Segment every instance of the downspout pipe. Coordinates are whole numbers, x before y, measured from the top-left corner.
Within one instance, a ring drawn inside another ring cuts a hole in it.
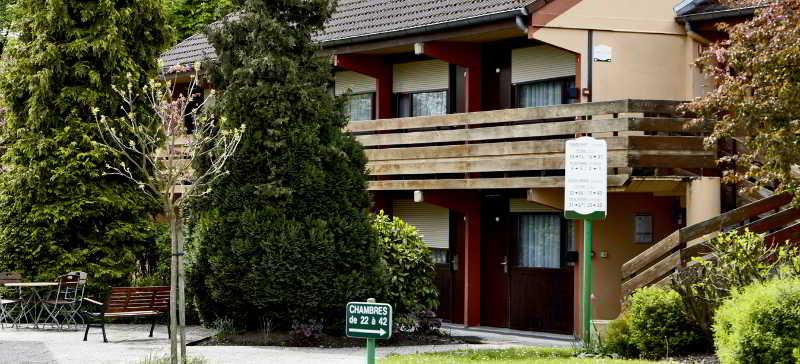
[[[587,90],[588,88],[587,102],[592,102],[593,96],[593,75],[594,53],[594,49],[593,42],[594,34],[592,29],[589,29],[587,33],[587,51],[588,55],[587,78]]]
[[[515,23],[517,27],[522,31],[526,33],[528,32],[530,15],[529,10],[525,7],[519,8],[519,13],[515,17]]]

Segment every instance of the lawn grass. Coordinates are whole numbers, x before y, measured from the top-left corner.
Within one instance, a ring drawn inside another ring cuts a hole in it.
[[[388,357],[380,361],[381,364],[450,364],[473,363],[510,364],[532,363],[543,364],[586,363],[621,364],[636,364],[655,363],[649,361],[587,358],[578,359],[574,357],[575,353],[570,349],[542,348],[512,348],[499,350],[465,350],[437,353],[429,353]]]

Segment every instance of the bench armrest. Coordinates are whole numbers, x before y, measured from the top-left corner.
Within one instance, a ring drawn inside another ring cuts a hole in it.
[[[103,306],[103,303],[97,301],[89,298],[83,298],[83,301],[87,301],[88,302],[99,306]]]

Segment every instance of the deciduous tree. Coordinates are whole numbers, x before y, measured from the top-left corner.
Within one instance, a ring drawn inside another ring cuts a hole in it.
[[[752,20],[728,28],[730,39],[711,45],[703,54],[699,61],[702,70],[716,82],[717,86],[711,93],[689,104],[687,109],[706,121],[714,122],[714,131],[706,141],[709,146],[716,145],[717,141],[733,138],[741,143],[735,155],[723,158],[724,163],[735,166],[725,177],[730,182],[740,182],[745,179],[753,180],[757,186],[768,186],[800,196],[800,183],[798,165],[800,161],[800,0],[771,1],[767,7],[759,9]]]

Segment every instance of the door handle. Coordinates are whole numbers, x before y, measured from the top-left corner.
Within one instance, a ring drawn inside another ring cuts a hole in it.
[[[508,273],[508,257],[506,256],[504,256],[504,258],[502,262],[499,264],[503,266],[503,269],[504,273]]]

